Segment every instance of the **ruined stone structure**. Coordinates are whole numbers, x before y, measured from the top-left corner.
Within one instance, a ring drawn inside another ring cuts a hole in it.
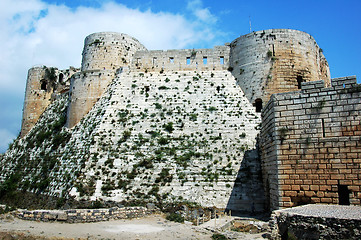
[[[274,94],[264,109],[261,136],[261,147],[265,192],[269,194],[270,208],[275,209],[313,203],[326,203],[330,204],[361,205],[361,116],[361,85],[356,84],[356,77],[332,78],[330,87],[325,87],[324,81],[315,81],[302,84],[302,91]]]
[[[21,131],[20,136],[23,137],[28,133],[38,120],[40,116],[45,110],[51,102],[56,95],[61,94],[69,90],[69,82],[71,76],[80,70],[72,67],[66,70],[59,70],[55,68],[49,68],[45,66],[37,66],[29,69],[26,87],[25,98],[23,110],[23,115]]]
[[[359,108],[350,109],[359,96],[354,91],[355,80],[333,80],[332,87],[323,89],[331,85],[330,76],[327,62],[316,42],[309,34],[297,30],[275,29],[250,33],[222,46],[216,46],[212,49],[196,49],[157,51],[147,49],[135,39],[125,34],[104,32],[91,34],[85,40],[81,70],[73,69],[62,71],[56,69],[50,74],[46,67],[29,69],[21,135],[27,147],[47,135],[30,131],[50,103],[64,92],[69,92],[69,103],[61,109],[67,109],[67,130],[45,142],[49,147],[39,151],[35,146],[33,159],[42,159],[41,155],[53,148],[62,153],[47,152],[48,156],[59,159],[59,166],[45,180],[52,195],[62,194],[67,191],[76,198],[93,200],[102,199],[117,201],[142,196],[170,199],[181,199],[199,203],[204,206],[214,206],[235,210],[249,211],[253,209],[262,211],[269,206],[274,209],[310,202],[327,202],[338,203],[339,191],[353,191],[349,203],[359,204],[360,192],[356,165],[361,153],[355,153],[353,147],[358,146],[359,131],[353,131],[360,121],[355,114]],[[326,156],[323,149],[328,149],[330,154],[335,154],[335,147],[340,155],[331,163],[324,163]],[[257,143],[261,123],[260,112],[270,98],[263,115],[260,153]],[[330,131],[335,121],[339,123],[340,132],[333,136]],[[261,165],[260,156],[263,164],[264,194],[260,173]],[[33,182],[39,185],[44,175],[40,175]],[[31,176],[25,176],[24,181],[32,182]],[[3,162],[10,158],[10,151],[4,158]],[[66,138],[67,142],[53,146]],[[321,107],[315,106],[316,101],[321,102]],[[317,132],[321,125],[324,133]],[[322,80],[324,85],[312,81]],[[343,89],[339,89],[342,84],[348,85]],[[301,171],[305,179],[301,182]],[[44,119],[53,117],[45,114]],[[302,92],[283,93],[298,90]],[[56,112],[53,107],[49,112]]]

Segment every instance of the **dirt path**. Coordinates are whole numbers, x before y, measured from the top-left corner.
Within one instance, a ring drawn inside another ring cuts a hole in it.
[[[200,226],[194,226],[190,223],[177,223],[165,220],[164,216],[160,215],[153,215],[142,219],[120,220],[115,220],[103,222],[89,223],[77,223],[73,224],[57,222],[38,222],[21,220],[8,215],[8,217],[3,217],[0,221],[0,231],[3,235],[0,234],[0,239],[88,239],[137,239],[141,240],[146,239],[152,240],[159,239],[210,239],[213,233]],[[261,239],[259,235],[245,234],[241,239]],[[4,233],[17,233],[24,234],[23,237],[9,237]],[[30,235],[37,237],[34,238],[25,238]]]

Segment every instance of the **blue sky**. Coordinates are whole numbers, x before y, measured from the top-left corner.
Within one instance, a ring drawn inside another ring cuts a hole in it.
[[[208,48],[230,42],[240,36],[250,32],[249,20],[253,31],[275,28],[289,28],[304,31],[312,35],[323,50],[329,64],[332,78],[353,75],[357,75],[359,83],[361,78],[361,1],[357,0],[311,0],[301,1],[289,0],[285,1],[275,0],[271,1],[259,0],[248,1],[240,0],[209,1],[203,0],[151,0],[147,1],[135,0],[115,0],[111,1],[89,0],[80,1],[72,0],[0,0],[0,37],[2,41],[2,50],[0,56],[0,106],[2,114],[0,116],[0,152],[5,152],[9,142],[16,137],[20,130],[27,71],[32,66],[42,64],[63,69],[73,66],[80,67],[82,46],[85,36],[93,32],[106,31],[123,32],[135,37],[149,49]]]

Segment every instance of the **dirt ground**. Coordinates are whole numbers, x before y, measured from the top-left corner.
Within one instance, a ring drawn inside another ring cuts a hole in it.
[[[8,214],[0,217],[0,239],[12,240],[13,239],[28,240],[43,239],[41,240],[56,239],[127,239],[137,239],[141,240],[146,239],[152,240],[159,239],[210,239],[214,231],[205,226],[195,226],[188,222],[182,224],[169,221],[165,219],[163,215],[154,215],[140,219],[120,220],[113,220],[104,222],[88,223],[77,223],[73,224],[57,222],[41,222],[20,220]],[[235,233],[238,234],[237,239],[264,239],[261,234]]]

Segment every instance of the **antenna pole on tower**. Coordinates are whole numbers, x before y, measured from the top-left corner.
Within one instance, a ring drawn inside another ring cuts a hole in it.
[[[252,32],[251,21],[251,19],[249,15],[249,20],[250,30],[250,34]]]

